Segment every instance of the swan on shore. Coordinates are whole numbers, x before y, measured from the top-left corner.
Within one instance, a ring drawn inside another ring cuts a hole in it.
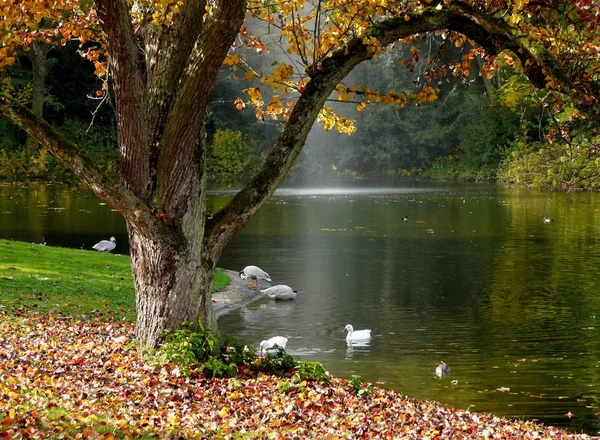
[[[116,248],[116,241],[115,237],[110,237],[110,239],[108,240],[103,240],[93,246],[92,249],[94,249],[100,252],[109,252]]]
[[[264,351],[268,351],[278,347],[285,349],[288,339],[284,337],[280,336],[276,336],[266,340],[261,341],[259,347],[259,354],[262,355]]]
[[[290,287],[286,285],[277,285],[260,291],[272,299],[279,300],[291,300],[296,298],[297,291],[294,290]]]
[[[250,288],[258,288],[258,280],[263,279],[270,282],[271,280],[270,275],[258,267],[251,265],[252,266],[247,266],[238,274],[243,281],[250,277],[251,281]]]
[[[360,330],[354,331],[353,326],[349,324],[345,326],[343,331],[347,331],[348,333],[346,337],[347,342],[363,340],[370,339],[371,337],[371,330],[369,329]]]

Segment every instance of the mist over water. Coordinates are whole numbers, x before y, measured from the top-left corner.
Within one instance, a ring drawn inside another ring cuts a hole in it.
[[[413,183],[394,185],[361,183],[357,187],[282,188],[227,248],[218,265],[236,271],[252,263],[269,272],[274,284],[287,284],[299,291],[295,301],[281,302],[263,299],[219,319],[221,333],[234,335],[256,348],[261,340],[276,335],[288,336],[288,352],[301,359],[321,361],[331,373],[344,377],[354,374],[415,397],[437,400],[462,408],[542,421],[580,432],[597,433],[600,429],[597,414],[600,410],[600,338],[598,332],[600,246],[600,193],[561,194],[515,190],[484,184]],[[0,185],[1,238],[88,249],[97,241],[116,235],[118,253],[127,253],[125,225],[120,215],[88,192],[53,186]],[[347,347],[343,327],[351,323],[356,330],[371,328],[373,337],[369,342]],[[218,191],[209,198],[212,212],[232,198],[233,191]],[[450,375],[438,379],[433,372],[442,359],[451,367]],[[545,216],[555,219],[551,224],[542,223]]]

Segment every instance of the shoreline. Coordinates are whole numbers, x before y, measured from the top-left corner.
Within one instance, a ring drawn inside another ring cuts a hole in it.
[[[224,289],[212,294],[212,300],[213,310],[217,320],[221,317],[231,312],[239,309],[247,305],[264,297],[266,295],[261,293],[260,289],[267,287],[259,283],[259,289],[251,289],[248,282],[241,279],[237,271],[222,269],[223,272],[230,277],[231,281],[229,285]]]

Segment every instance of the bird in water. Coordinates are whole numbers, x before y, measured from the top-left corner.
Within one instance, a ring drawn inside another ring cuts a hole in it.
[[[402,219],[403,222],[408,222],[408,216],[404,216]]]
[[[263,279],[270,282],[271,280],[270,275],[258,267],[256,266],[247,266],[238,274],[243,281],[250,277],[251,281],[250,288],[258,288],[258,280]]]
[[[442,377],[449,374],[450,372],[450,368],[445,362],[441,361],[441,363],[437,366],[435,374],[439,377]]]
[[[288,339],[284,337],[280,336],[276,336],[266,340],[261,341],[259,347],[259,354],[262,355],[264,351],[268,351],[279,347],[285,350]]]
[[[549,217],[544,217],[543,220],[543,222],[547,224],[548,223],[550,223],[554,221],[555,220]]]
[[[92,248],[100,252],[109,252],[116,248],[116,241],[115,237],[110,237],[110,239],[108,240],[103,240],[93,246]]]
[[[349,324],[345,326],[343,331],[347,331],[348,333],[346,337],[346,341],[349,342],[362,340],[366,340],[371,338],[371,330],[369,329],[360,330],[354,331],[353,326]]]
[[[297,291],[286,285],[277,285],[266,289],[262,289],[261,292],[265,294],[272,299],[279,300],[291,300],[296,298]]]

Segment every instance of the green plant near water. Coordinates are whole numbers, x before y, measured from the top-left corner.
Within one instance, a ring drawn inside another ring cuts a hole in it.
[[[373,387],[371,383],[365,382],[361,376],[357,375],[352,375],[348,378],[347,382],[352,388],[354,393],[359,397],[366,397],[373,393]]]
[[[324,367],[321,363],[312,361],[303,361],[298,363],[296,367],[296,371],[293,376],[292,379],[296,381],[312,380],[322,382],[329,382],[330,378],[326,371]]]
[[[226,362],[237,366],[248,365],[253,365],[257,359],[256,351],[252,350],[245,344],[239,341],[235,338],[231,336],[226,336],[222,342],[220,351],[222,359]]]
[[[158,363],[176,363],[182,365],[188,373],[190,368],[206,362],[217,353],[219,345],[219,340],[217,335],[212,331],[205,328],[202,322],[198,322],[192,330],[192,323],[184,323],[184,328],[175,331],[167,330],[161,335],[163,339],[163,344],[155,351],[155,358]]]
[[[220,358],[216,357],[211,357],[201,365],[199,369],[204,375],[210,378],[221,378],[232,377],[237,374],[238,370],[235,364],[233,363],[228,364]]]
[[[260,370],[266,373],[270,373],[279,376],[284,376],[296,368],[296,362],[293,357],[286,353],[284,349],[280,347],[276,347],[275,349],[269,350],[265,356],[257,360],[257,365]]]

